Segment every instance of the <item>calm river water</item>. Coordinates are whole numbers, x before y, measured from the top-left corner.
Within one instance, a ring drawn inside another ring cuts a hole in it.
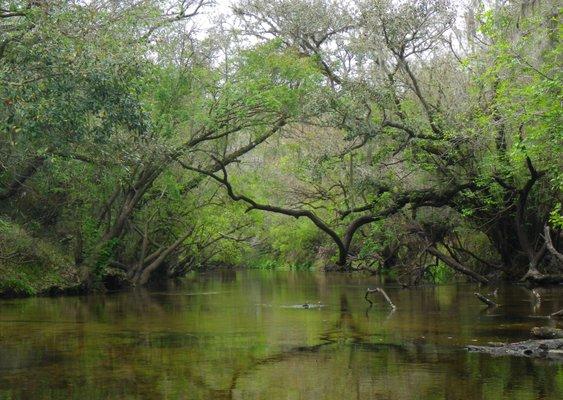
[[[374,295],[375,305],[369,310],[363,297],[367,286],[376,284],[369,278],[349,275],[283,271],[219,271],[194,275],[173,287],[77,297],[0,300],[0,399],[391,399],[563,399],[563,364],[523,358],[499,357],[468,353],[464,345],[501,341],[527,339],[530,327],[551,323],[541,317],[563,307],[563,288],[539,290],[543,300],[539,306],[525,288],[512,286],[500,287],[497,300],[503,307],[489,311],[472,295],[477,287],[470,285],[448,285],[405,290],[391,284],[384,286],[398,308],[393,313],[382,299]]]

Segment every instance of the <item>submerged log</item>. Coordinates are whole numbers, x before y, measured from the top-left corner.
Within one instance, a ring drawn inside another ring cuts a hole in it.
[[[491,307],[497,307],[498,305],[497,303],[481,294],[477,292],[474,293],[474,294],[477,298],[488,306]]]
[[[501,356],[508,355],[528,357],[547,358],[559,358],[558,353],[563,350],[563,339],[548,339],[546,340],[529,340],[520,342],[491,346],[477,346],[471,345],[466,347],[470,352],[474,352],[488,354],[495,356]]]

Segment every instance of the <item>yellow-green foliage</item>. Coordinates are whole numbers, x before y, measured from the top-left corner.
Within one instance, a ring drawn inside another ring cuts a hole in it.
[[[274,250],[282,261],[289,264],[302,263],[313,259],[315,254],[314,243],[320,233],[318,229],[308,219],[300,219],[290,224],[285,223],[277,225],[270,231],[271,237],[271,245]]]

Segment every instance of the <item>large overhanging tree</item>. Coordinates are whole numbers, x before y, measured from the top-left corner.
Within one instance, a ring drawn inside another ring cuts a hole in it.
[[[560,193],[560,77],[557,67],[558,43],[553,26],[514,16],[519,12],[508,5],[495,12],[478,10],[468,14],[467,29],[462,28],[455,8],[445,0],[389,1],[243,0],[234,5],[233,29],[218,23],[209,36],[198,34],[194,18],[212,2],[198,0],[122,2],[10,1],[0,7],[0,102],[0,213],[25,222],[39,220],[38,229],[60,232],[79,267],[81,283],[91,287],[117,268],[122,279],[142,285],[157,273],[181,274],[221,239],[242,243],[251,219],[235,213],[237,205],[309,220],[328,236],[337,250],[337,268],[351,268],[362,254],[382,260],[382,265],[393,266],[403,258],[426,266],[431,257],[478,281],[486,283],[488,273],[502,273],[512,279],[557,281],[560,277],[547,274],[560,268],[560,218],[556,203]],[[299,132],[310,138],[308,143],[279,175],[288,174],[285,193],[266,200],[268,185],[263,179],[250,190],[238,184],[254,173],[243,162],[249,153]],[[224,215],[208,216],[198,211],[214,204],[238,215],[234,224]],[[211,181],[223,185],[234,204],[228,208]],[[478,250],[462,237],[465,231],[485,242]]]
[[[107,226],[96,249],[84,263],[85,271],[92,271],[100,261],[100,256],[122,235],[133,215],[141,207],[147,207],[147,196],[157,179],[176,163],[204,165],[204,171],[214,172],[238,159],[272,136],[298,116],[303,94],[309,86],[316,84],[315,69],[306,59],[300,59],[273,43],[245,53],[237,59],[227,76],[213,72],[206,72],[206,76],[199,76],[181,74],[172,78],[186,84],[179,86],[173,97],[164,104],[156,101],[154,111],[162,125],[161,129],[170,129],[171,134],[155,133],[150,142],[152,150],[148,153],[144,152],[132,168],[133,174],[129,175],[126,182],[119,182],[114,192],[104,206],[105,210],[113,209],[113,214],[105,213],[103,218],[108,218]],[[143,285],[168,256],[180,246],[190,233],[189,229],[165,247],[158,247],[135,267],[127,272],[133,281]],[[201,182],[201,176],[196,176],[184,183],[180,191],[186,195]],[[217,162],[209,157],[217,157]],[[119,193],[118,200],[114,193]]]
[[[249,1],[238,2],[235,10],[244,32],[260,40],[279,39],[287,46],[314,60],[326,77],[327,91],[316,118],[307,121],[313,129],[332,129],[346,133],[352,144],[337,157],[350,156],[350,177],[353,170],[372,169],[367,178],[369,184],[359,185],[350,178],[348,190],[332,194],[330,200],[345,205],[344,209],[334,209],[346,223],[330,226],[333,216],[320,217],[316,211],[325,188],[301,202],[306,208],[284,207],[258,203],[247,196],[238,195],[224,176],[214,178],[227,187],[232,198],[249,203],[251,207],[309,219],[332,238],[339,250],[337,264],[347,267],[353,235],[361,227],[409,207],[412,211],[425,206],[454,208],[471,226],[487,235],[500,257],[499,264],[486,265],[494,271],[500,270],[512,277],[542,278],[536,267],[546,254],[547,245],[540,235],[556,200],[558,168],[543,140],[559,149],[561,144],[555,131],[557,123],[550,117],[555,109],[552,92],[541,98],[529,95],[532,89],[558,81],[552,55],[557,49],[546,47],[543,57],[532,59],[522,56],[521,48],[546,36],[546,32],[535,32],[529,38],[518,40],[509,16],[514,10],[506,9],[497,14],[485,13],[472,26],[481,24],[478,32],[468,30],[462,39],[457,28],[454,10],[446,1],[391,2],[383,1],[356,1],[345,4],[327,1]],[[487,279],[468,272],[459,260],[471,253],[462,248],[459,255],[446,245],[447,237],[426,238],[425,250],[455,268],[483,282]],[[511,102],[525,108],[528,101],[537,111],[523,113],[507,106]],[[536,196],[531,206],[530,193],[545,192],[545,204]],[[492,69],[484,70],[481,66],[493,56]],[[376,148],[377,157],[367,156],[367,147]],[[527,78],[514,80],[516,70]],[[534,165],[547,163],[552,166],[539,169]],[[505,90],[509,82],[514,83],[514,90]],[[353,204],[359,198],[366,200],[364,204]],[[521,64],[513,64],[513,58],[521,59]],[[551,183],[545,179],[547,173],[552,175]],[[442,253],[439,248],[448,249],[449,255]]]
[[[64,187],[66,202],[81,204],[79,208],[65,207],[66,218],[75,219],[83,226],[75,226],[75,257],[83,284],[89,287],[104,277],[107,265],[118,266],[130,282],[144,284],[161,265],[186,244],[195,227],[190,222],[171,214],[179,212],[158,213],[164,196],[172,203],[172,194],[179,193],[180,199],[189,197],[202,181],[200,174],[177,174],[176,163],[203,165],[206,171],[213,172],[237,160],[299,117],[306,93],[318,83],[320,77],[313,63],[275,42],[236,54],[233,58],[220,60],[214,43],[201,43],[191,30],[190,20],[206,4],[202,0],[164,4],[150,2],[110,4],[47,2],[42,6],[15,2],[2,12],[3,25],[10,34],[2,38],[1,70],[2,128],[6,135],[2,136],[3,167],[0,200],[7,209],[23,198],[30,179],[40,172]],[[142,239],[131,253],[140,253],[140,259],[133,263],[118,254],[139,234]],[[177,180],[173,187],[169,186],[170,179]],[[75,25],[82,31],[75,35]]]

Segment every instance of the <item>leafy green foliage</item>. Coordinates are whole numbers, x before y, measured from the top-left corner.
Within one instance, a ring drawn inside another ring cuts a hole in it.
[[[529,262],[524,237],[538,248],[544,223],[560,230],[561,154],[561,27],[540,12],[522,18],[511,4],[490,12],[481,8],[459,45],[446,46],[455,16],[448,1],[354,2],[355,13],[333,2],[244,0],[236,8],[237,28],[224,32],[216,26],[201,37],[192,32],[188,1],[165,5],[158,1],[93,3],[56,1],[37,6],[14,0],[1,10],[3,35],[0,39],[0,219],[10,221],[11,238],[5,250],[33,260],[28,276],[43,263],[49,271],[58,257],[90,280],[101,282],[117,268],[122,277],[138,283],[145,267],[152,276],[179,276],[191,269],[220,265],[300,269],[342,262],[341,252],[353,267],[381,268],[387,273],[421,279],[421,269],[431,264],[430,248],[448,252],[479,273],[498,272],[501,262],[515,278]],[[275,209],[308,211],[314,218],[264,214],[233,200],[238,194]],[[10,276],[8,285],[23,294],[41,290],[18,274]],[[427,279],[441,282],[450,277],[443,263],[428,269]],[[216,181],[228,177],[232,189],[228,196]],[[518,224],[527,235],[518,235],[505,227]],[[34,253],[31,238],[38,238],[40,253]],[[495,260],[486,268],[477,260]]]

